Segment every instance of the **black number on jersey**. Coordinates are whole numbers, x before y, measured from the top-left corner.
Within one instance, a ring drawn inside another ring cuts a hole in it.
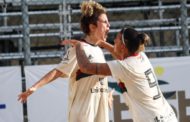
[[[149,86],[151,89],[154,95],[153,96],[154,101],[155,100],[161,97],[160,94],[158,87],[157,81],[155,76],[151,69],[148,69],[145,73],[145,75],[149,84]]]

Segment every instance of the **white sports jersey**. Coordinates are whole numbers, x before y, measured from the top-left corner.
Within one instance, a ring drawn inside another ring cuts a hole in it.
[[[57,69],[65,74],[69,77],[69,95],[68,116],[68,121],[71,122],[108,122],[109,120],[108,105],[108,85],[107,78],[99,75],[92,75],[81,73],[78,66],[76,56],[75,48],[70,48],[60,64],[58,65]],[[90,45],[91,44],[84,44],[84,49],[86,54],[90,61],[90,62],[94,62],[105,63],[105,60],[104,55],[102,51],[99,47]]]
[[[127,93],[123,95],[126,97],[126,103],[129,107],[129,111],[132,113],[133,121],[136,122],[177,122],[177,119],[173,110],[164,97],[158,85],[157,79],[154,72],[153,68],[149,61],[149,60],[146,55],[142,52],[138,54],[139,55],[129,57],[122,61],[118,61],[118,60],[108,62],[108,64],[112,73],[112,76],[121,81],[124,82],[126,89],[127,87]]]

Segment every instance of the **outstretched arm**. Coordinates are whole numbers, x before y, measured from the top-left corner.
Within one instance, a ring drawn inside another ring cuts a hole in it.
[[[91,63],[88,59],[84,51],[83,47],[81,43],[77,43],[76,48],[76,55],[78,63],[79,66],[81,71],[88,74],[107,75],[105,76],[111,75],[111,72],[107,63]]]
[[[26,102],[27,98],[35,91],[39,88],[53,81],[59,77],[63,76],[64,74],[56,69],[54,69],[52,70],[44,76],[37,82],[31,87],[24,92],[18,95],[18,100],[22,102],[22,103],[25,102]]]
[[[114,46],[107,42],[101,40],[97,42],[97,44],[98,46],[103,48],[110,52],[115,59],[117,59],[121,60],[122,58],[120,55],[114,52]],[[69,40],[65,39],[67,40],[61,41],[60,45],[65,45],[69,44],[73,46],[76,46],[78,42],[79,44],[80,42],[79,41],[74,39]]]

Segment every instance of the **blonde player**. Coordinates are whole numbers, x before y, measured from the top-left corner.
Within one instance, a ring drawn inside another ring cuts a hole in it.
[[[115,40],[114,50],[117,54],[121,56],[123,60],[115,60],[105,63],[92,63],[88,60],[84,51],[84,47],[82,43],[76,43],[76,51],[78,63],[81,70],[83,72],[91,74],[104,75],[104,76],[111,75],[119,81],[123,81],[127,90],[125,95],[126,99],[126,103],[127,103],[129,107],[129,111],[131,112],[133,121],[136,122],[177,122],[177,119],[173,110],[164,97],[158,85],[157,79],[154,72],[153,68],[147,57],[143,51],[145,47],[143,46],[149,41],[149,37],[143,33],[139,33],[135,30],[131,28],[124,28],[117,36]],[[99,44],[104,47],[106,47],[106,42],[100,41]]]
[[[84,73],[82,73],[79,69],[76,58],[76,54],[75,47],[71,47],[66,54],[63,59],[61,63],[54,69],[47,74],[40,80],[25,92],[21,93],[18,98],[21,102],[25,102],[28,96],[30,95],[39,88],[51,82],[55,79],[59,77],[69,77],[69,93],[68,118],[68,122],[109,122],[108,105],[108,86],[107,77],[100,75],[91,75]],[[80,40],[85,42],[84,47],[85,53],[90,61],[90,62],[94,62],[105,63],[104,55],[102,51],[96,44],[98,40],[102,40],[106,41],[109,30],[110,24],[109,24],[105,9],[99,4],[95,2],[91,1],[87,1],[82,3],[81,8],[82,13],[80,22],[82,31],[85,33],[85,38]]]

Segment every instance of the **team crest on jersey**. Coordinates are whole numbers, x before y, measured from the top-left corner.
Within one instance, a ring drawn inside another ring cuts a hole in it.
[[[93,58],[94,57],[90,54],[88,57],[89,60],[91,61]]]
[[[164,122],[163,118],[164,120],[164,117],[162,116],[158,117],[157,115],[154,119],[155,122]]]

